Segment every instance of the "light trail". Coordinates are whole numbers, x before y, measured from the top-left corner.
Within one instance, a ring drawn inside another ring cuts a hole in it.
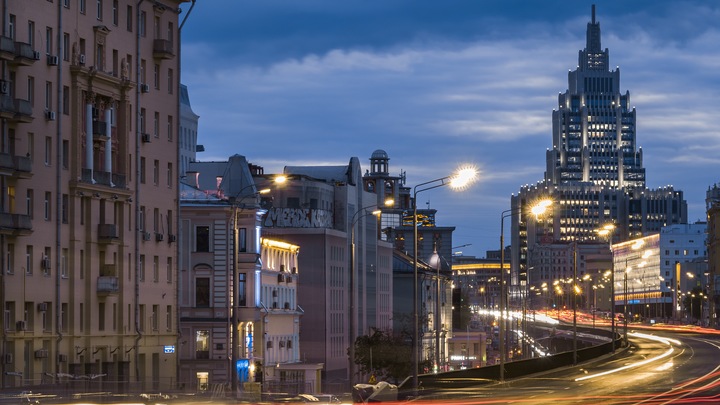
[[[667,338],[637,332],[633,332],[628,335],[655,341],[666,344],[670,347],[664,353],[658,356],[634,363],[621,367],[603,372],[598,373],[577,378],[574,381],[578,382],[595,378],[634,368],[654,362],[670,356],[674,351],[673,344],[680,345],[680,341],[675,339]]]

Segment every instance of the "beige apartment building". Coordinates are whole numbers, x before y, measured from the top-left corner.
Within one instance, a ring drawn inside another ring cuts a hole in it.
[[[0,228],[2,326],[0,345],[0,388],[61,387],[113,391],[164,391],[177,386],[177,309],[177,199],[179,48],[179,1],[93,0],[3,0],[2,36],[0,40]]]

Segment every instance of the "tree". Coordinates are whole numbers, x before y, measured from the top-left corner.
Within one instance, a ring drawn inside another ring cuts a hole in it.
[[[397,384],[412,373],[412,348],[405,336],[401,335],[393,335],[387,332],[376,329],[372,329],[372,334],[358,337],[355,342],[355,364],[359,365],[358,369],[359,373],[369,375],[374,375],[378,381],[384,380]]]

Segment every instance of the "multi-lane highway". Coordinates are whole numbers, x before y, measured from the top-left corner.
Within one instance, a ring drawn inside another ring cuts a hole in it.
[[[628,334],[629,346],[615,353],[575,367],[568,367],[505,382],[481,385],[460,390],[448,390],[419,398],[418,401],[432,401],[436,403],[492,404],[509,403],[547,404],[685,404],[720,403],[720,340],[717,335],[675,332],[631,330]]]

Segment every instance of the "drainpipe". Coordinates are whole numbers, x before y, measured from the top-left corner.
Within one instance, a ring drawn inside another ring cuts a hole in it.
[[[56,128],[56,150],[55,167],[56,173],[55,236],[55,267],[56,271],[55,278],[55,309],[56,327],[57,339],[56,337],[54,356],[55,382],[57,383],[59,378],[57,375],[60,371],[60,365],[58,360],[61,343],[63,339],[62,328],[62,301],[61,286],[62,276],[61,271],[62,267],[62,254],[61,234],[63,205],[62,180],[62,143],[63,91],[62,80],[63,62],[62,64],[64,48],[62,39],[63,31],[63,6],[59,0],[57,3],[58,15],[58,26],[56,38],[57,48],[57,54],[60,61],[57,67],[57,79],[56,120],[55,124]]]
[[[135,259],[134,303],[135,325],[136,338],[133,346],[134,352],[136,382],[140,382],[139,355],[139,343],[143,336],[140,327],[139,299],[140,251],[140,234],[142,230],[140,227],[140,208],[141,204],[140,191],[140,178],[141,172],[140,163],[141,159],[140,154],[141,134],[140,121],[140,100],[141,94],[140,85],[141,81],[140,72],[141,67],[140,52],[140,42],[141,40],[140,23],[141,14],[140,7],[144,0],[138,0],[136,10],[136,48],[135,61],[136,67],[135,71],[136,81],[136,85],[135,90],[136,94],[135,113],[136,117],[135,124],[136,128],[135,133],[136,137],[135,148],[135,168],[136,172],[135,181],[135,200],[134,198],[136,228],[134,244]]]
[[[5,257],[6,245],[6,241],[4,235],[0,235],[0,294],[0,302],[5,302],[6,290],[6,270],[5,265],[6,261]],[[0,207],[3,211],[6,205],[5,196],[7,194],[4,176],[0,177]],[[2,32],[4,33],[7,25],[6,16],[8,15],[7,8],[7,0],[2,0]],[[6,371],[5,360],[0,363],[0,389],[5,389],[5,373]],[[7,354],[7,333],[2,327],[2,355]],[[6,126],[6,120],[1,120],[0,133],[5,138]],[[2,79],[5,79],[7,62],[2,62]],[[5,313],[3,310],[0,319],[5,323]],[[7,143],[3,142],[4,146]]]

